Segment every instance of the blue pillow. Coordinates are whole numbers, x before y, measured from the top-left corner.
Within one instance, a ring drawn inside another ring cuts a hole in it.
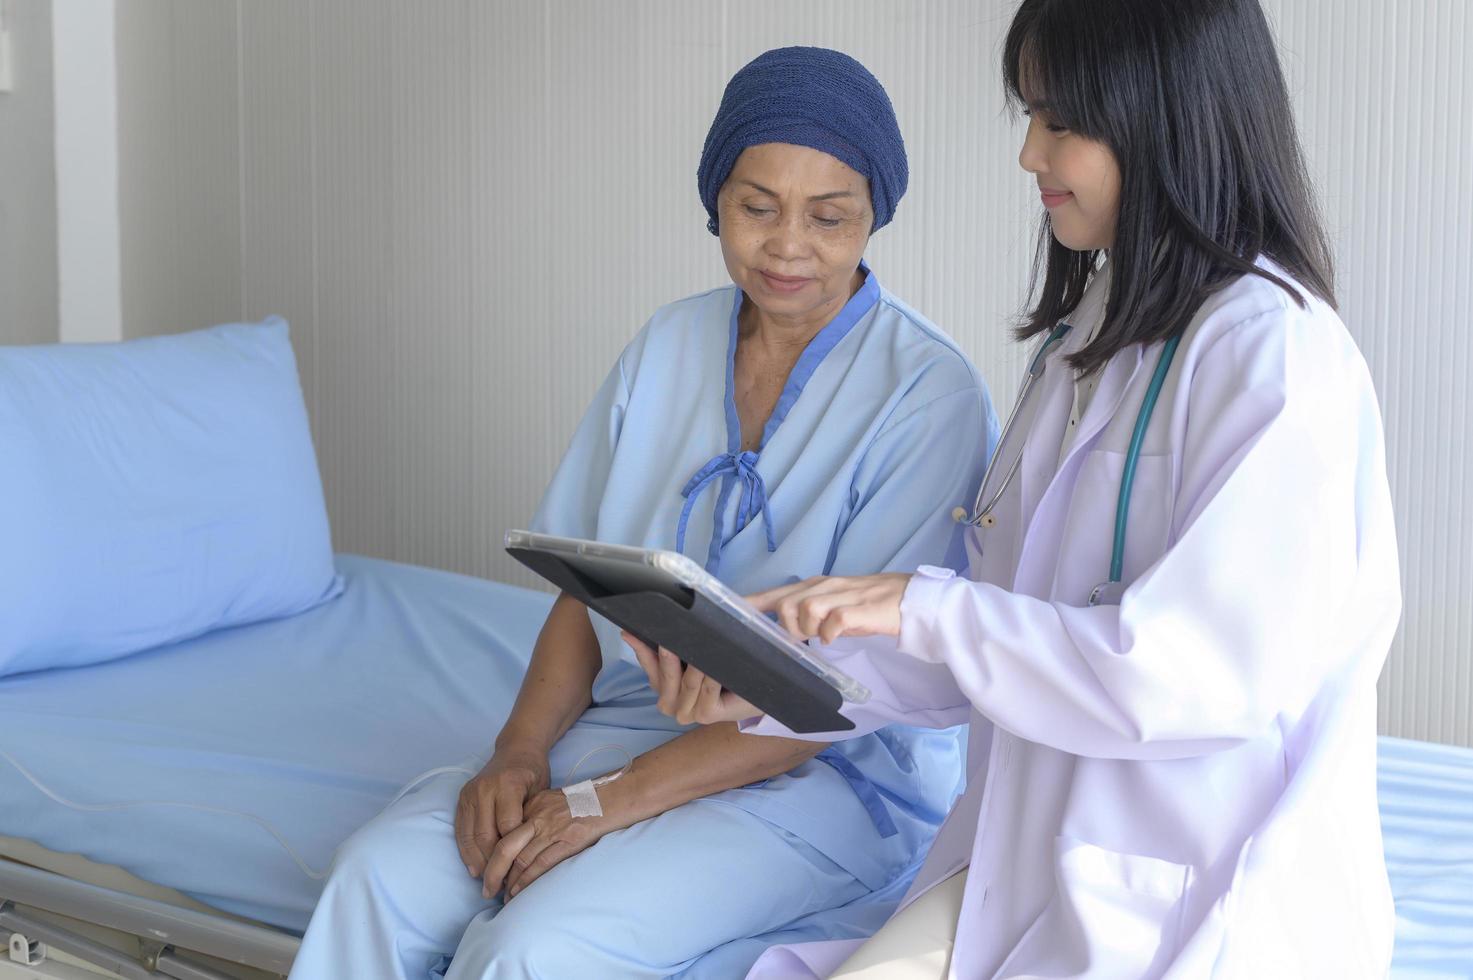
[[[0,674],[104,661],[222,628],[300,613],[333,597],[342,589],[333,564],[328,518],[286,322],[275,317],[258,324],[230,325],[179,335],[108,344],[0,347]]]

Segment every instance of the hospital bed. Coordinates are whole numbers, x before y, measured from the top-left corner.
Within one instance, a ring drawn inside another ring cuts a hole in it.
[[[344,555],[336,561],[346,586],[340,597],[296,617],[231,629],[108,663],[0,678],[0,940],[9,939],[8,955],[0,953],[0,980],[95,977],[258,978],[285,974],[337,845],[417,775],[444,765],[475,766],[510,705],[549,599],[545,595],[438,571]],[[1473,750],[1383,738],[1379,777],[1388,862],[1399,909],[1395,978],[1473,977]]]
[[[285,974],[338,844],[418,774],[446,765],[476,766],[510,705],[551,597],[480,580],[365,558],[338,556],[343,594],[299,616],[226,630],[107,663],[0,678],[0,903],[0,941],[19,934],[0,958],[0,977],[71,977],[66,961],[98,960],[119,976],[254,977]]]

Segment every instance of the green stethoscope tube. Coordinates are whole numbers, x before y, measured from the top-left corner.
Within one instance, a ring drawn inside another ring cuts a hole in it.
[[[1123,467],[1116,512],[1109,583],[1120,583],[1122,576],[1127,523],[1135,474],[1145,433],[1155,409],[1157,401],[1180,340],[1180,334],[1166,341],[1137,418]]]
[[[1122,470],[1115,517],[1109,580],[1096,587],[1090,594],[1090,604],[1095,606],[1108,588],[1122,582],[1128,516],[1135,475],[1145,435],[1180,341],[1179,335],[1166,340],[1137,417]],[[990,478],[1019,411],[1033,385],[1042,375],[1046,356],[1072,328],[1068,323],[1060,323],[1049,335],[1030,363],[1026,377],[1000,436],[997,448],[986,469],[971,517],[958,507],[956,518],[974,527],[991,526],[993,511],[1015,476],[1021,461],[1021,452],[1014,460],[999,487],[984,506],[983,501]]]

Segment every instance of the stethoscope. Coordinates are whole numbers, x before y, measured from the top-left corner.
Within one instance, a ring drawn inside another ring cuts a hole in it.
[[[1166,341],[1139,411],[1124,463],[1117,501],[1109,579],[1093,588],[1088,597],[1089,606],[1118,602],[1123,590],[1121,584],[1129,507],[1135,474],[1143,440],[1180,339],[1177,334]],[[1019,412],[1036,382],[1042,377],[1048,354],[1061,342],[1071,329],[1071,324],[1062,321],[1050,333],[1031,361],[1011,411],[1001,432],[997,446],[985,470],[971,516],[960,506],[952,514],[958,522],[979,528],[990,528],[996,525],[995,510],[1020,468],[1023,453],[1021,449],[1013,458],[1000,484],[990,497],[986,497],[998,460],[1002,457]]]

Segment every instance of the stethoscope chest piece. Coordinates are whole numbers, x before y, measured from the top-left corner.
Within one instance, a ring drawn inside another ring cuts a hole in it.
[[[1121,581],[1107,581],[1095,586],[1091,591],[1088,597],[1088,606],[1093,607],[1103,605],[1120,605],[1125,587]]]

